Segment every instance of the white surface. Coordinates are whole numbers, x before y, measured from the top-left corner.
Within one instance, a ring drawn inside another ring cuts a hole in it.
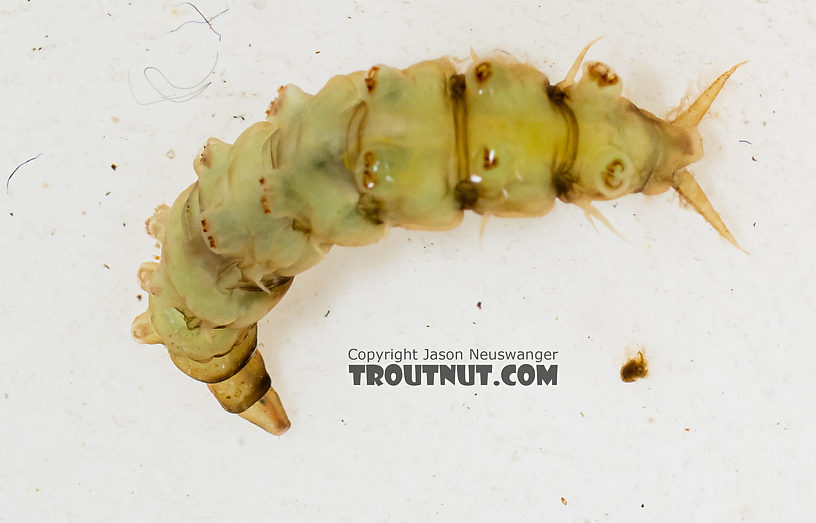
[[[515,2],[511,4],[434,2],[196,2],[207,16],[231,9],[212,22],[222,40],[198,23],[167,32],[197,15],[188,7],[153,1],[32,2],[4,0],[0,9],[2,182],[19,163],[41,152],[43,156],[19,169],[0,198],[3,355],[0,374],[0,521],[196,521],[223,520],[321,521],[526,520],[568,521],[793,521],[814,513],[814,415],[814,197],[813,156],[814,14],[811,2]],[[660,115],[738,61],[751,60],[729,82],[701,127],[707,155],[693,170],[749,257],[727,244],[694,212],[681,208],[673,195],[629,197],[601,209],[630,243],[589,225],[578,209],[562,205],[541,220],[490,220],[480,241],[478,217],[447,233],[392,231],[383,243],[366,248],[333,250],[324,262],[298,278],[288,296],[261,324],[261,350],[294,425],[280,440],[221,410],[204,386],[178,373],[161,347],[135,345],[129,335],[130,321],[147,306],[136,281],[137,266],[157,254],[142,225],[156,204],[171,201],[194,177],[191,160],[209,135],[230,141],[263,113],[279,85],[290,82],[314,92],[330,77],[382,63],[404,67],[421,59],[502,49],[560,79],[583,44],[605,34],[587,58],[609,62],[624,81],[624,95]],[[539,348],[559,350],[558,387],[354,388],[347,370],[350,347]],[[158,98],[142,77],[144,67],[157,66],[179,85],[194,84],[219,53],[210,88],[189,102],[138,105],[129,88],[143,102]],[[645,346],[652,373],[647,379],[625,385],[617,375],[629,347]]]

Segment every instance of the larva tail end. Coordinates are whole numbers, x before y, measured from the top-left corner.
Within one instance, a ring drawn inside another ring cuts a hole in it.
[[[689,171],[684,169],[675,173],[673,179],[672,186],[682,198],[689,202],[697,212],[701,214],[712,227],[724,238],[740,250],[747,254],[751,254],[741,247],[733,235],[729,230],[713,207],[705,194]]]
[[[267,372],[260,352],[255,351],[247,364],[231,377],[220,382],[208,384],[208,388],[226,411],[237,414],[274,435],[281,435],[289,428],[290,423],[277,392],[272,388],[270,378]]]
[[[278,395],[274,388],[271,386],[264,396],[246,410],[238,415],[274,435],[279,436],[286,432],[290,427],[290,422],[284,408]]]

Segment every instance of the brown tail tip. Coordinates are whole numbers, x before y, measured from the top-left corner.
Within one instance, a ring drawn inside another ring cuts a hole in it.
[[[279,436],[286,432],[290,427],[290,422],[277,393],[271,386],[264,396],[246,410],[238,414],[238,415],[274,435]]]

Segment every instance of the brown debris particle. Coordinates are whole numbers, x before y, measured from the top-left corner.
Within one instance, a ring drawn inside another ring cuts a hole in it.
[[[477,303],[477,307],[480,311],[482,308],[482,303],[483,302],[479,301]]]
[[[486,82],[492,75],[492,68],[490,62],[482,62],[476,66],[474,71],[476,79],[480,84]]]
[[[620,369],[620,376],[623,381],[628,383],[633,382],[648,375],[648,363],[645,357],[643,350],[639,350],[635,356],[628,359]]]
[[[117,164],[113,163],[111,165],[111,169],[115,171],[117,168]]]
[[[216,243],[213,236],[211,234],[209,237],[208,235],[208,240],[210,248],[212,249],[216,248]]]
[[[261,203],[263,210],[265,214],[271,214],[271,207],[268,200],[267,196],[265,194],[261,196]]]
[[[202,230],[204,233],[208,232],[208,224],[206,220],[207,219],[201,219],[201,222]]]
[[[563,497],[561,497],[561,501],[564,506],[566,506],[568,504],[566,499]]]

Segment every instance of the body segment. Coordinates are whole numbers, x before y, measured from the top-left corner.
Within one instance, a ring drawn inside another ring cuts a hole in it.
[[[591,200],[616,198],[632,192],[658,193],[675,186],[723,235],[731,236],[703,195],[691,196],[696,183],[683,167],[702,155],[696,120],[685,113],[674,122],[660,120],[620,96],[620,80],[605,64],[589,63],[580,82],[574,82],[576,65],[565,80],[553,86],[542,73],[527,65],[505,58],[477,61],[461,74],[449,59],[422,62],[402,71],[384,66],[333,78],[314,96],[290,85],[282,88],[267,112],[268,120],[251,125],[232,145],[211,138],[193,165],[199,179],[168,208],[162,206],[148,222],[148,231],[163,243],[161,262],[143,264],[139,279],[150,296],[149,309],[134,321],[133,335],[144,343],[165,343],[177,368],[207,384],[222,406],[279,435],[290,425],[256,350],[257,323],[286,293],[295,275],[318,263],[333,245],[363,245],[378,241],[388,226],[436,230],[454,228],[468,209],[480,214],[511,217],[545,215],[558,199],[577,204],[592,214]],[[699,117],[705,112],[733,68],[700,97],[709,97]]]

